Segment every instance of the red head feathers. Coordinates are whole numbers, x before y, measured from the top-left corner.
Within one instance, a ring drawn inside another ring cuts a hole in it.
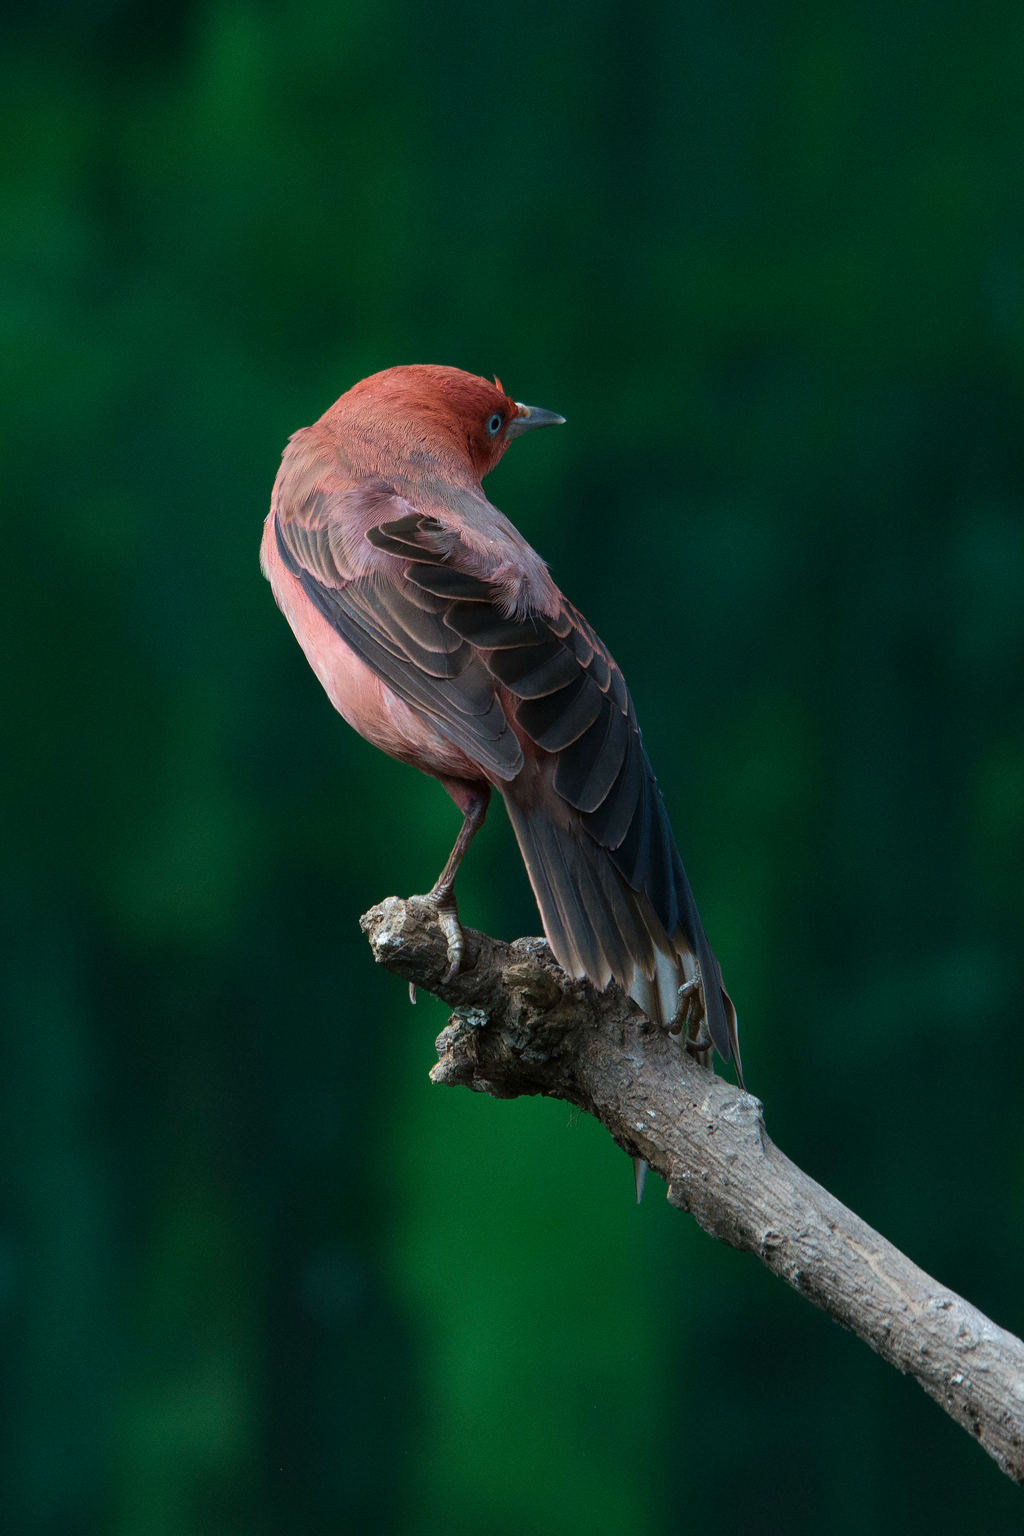
[[[507,396],[496,376],[493,383],[455,368],[436,365],[413,365],[391,368],[363,380],[341,397],[330,412],[371,420],[378,428],[388,419],[403,422],[423,448],[444,458],[455,453],[480,479],[496,465],[513,438],[534,427],[563,423],[563,418],[552,412],[522,405]]]

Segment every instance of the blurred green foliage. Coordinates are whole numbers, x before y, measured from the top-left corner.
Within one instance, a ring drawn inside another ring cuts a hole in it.
[[[628,1163],[598,1127],[549,1102],[501,1104],[431,1089],[425,1077],[443,1010],[373,970],[355,919],[373,900],[430,884],[458,823],[440,788],[374,753],[334,716],[258,575],[255,550],[281,445],[356,379],[395,362],[438,361],[500,376],[515,395],[565,412],[569,428],[517,446],[488,484],[623,664],[708,928],[740,1010],[747,1075],[783,1148],[926,1267],[1015,1331],[1024,1331],[1024,981],[1024,242],[1024,16],[1011,4],[566,4],[487,8],[454,0],[42,0],[3,10],[0,68],[0,421],[6,506],[0,1160],[0,1528],[14,1536],[549,1535],[1019,1531],[1021,1495],[922,1394],[745,1258],[715,1246],[650,1190],[636,1211]],[[496,808],[460,881],[466,920],[510,937],[539,925],[507,826]]]

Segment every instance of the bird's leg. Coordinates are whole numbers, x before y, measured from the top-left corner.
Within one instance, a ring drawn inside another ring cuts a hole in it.
[[[446,864],[431,890],[423,899],[432,905],[446,942],[449,967],[442,981],[443,985],[451,982],[459,971],[465,952],[465,943],[459,919],[454,889],[455,875],[468,846],[484,821],[491,793],[489,785],[476,786],[457,781],[441,780],[463,812],[464,820]]]

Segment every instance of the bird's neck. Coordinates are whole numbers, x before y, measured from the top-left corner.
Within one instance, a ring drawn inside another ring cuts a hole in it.
[[[440,415],[427,415],[413,423],[396,420],[393,413],[360,402],[345,410],[333,408],[321,419],[358,475],[394,482],[396,475],[409,486],[427,490],[436,482],[465,491],[481,493],[480,476],[469,455],[465,437]]]

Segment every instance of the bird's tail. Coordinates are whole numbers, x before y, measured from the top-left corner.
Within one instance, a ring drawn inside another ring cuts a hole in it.
[[[645,890],[633,890],[615,866],[609,852],[589,835],[574,808],[545,799],[539,803],[515,782],[502,786],[502,792],[539,908],[548,942],[563,969],[574,976],[586,976],[601,989],[614,977],[654,1022],[665,1026],[677,1015],[679,987],[700,974],[710,1034],[723,1060],[733,1059],[742,1085],[735,1010],[722,984],[720,968],[706,937],[681,865],[682,895],[680,925],[672,935],[666,933]]]

